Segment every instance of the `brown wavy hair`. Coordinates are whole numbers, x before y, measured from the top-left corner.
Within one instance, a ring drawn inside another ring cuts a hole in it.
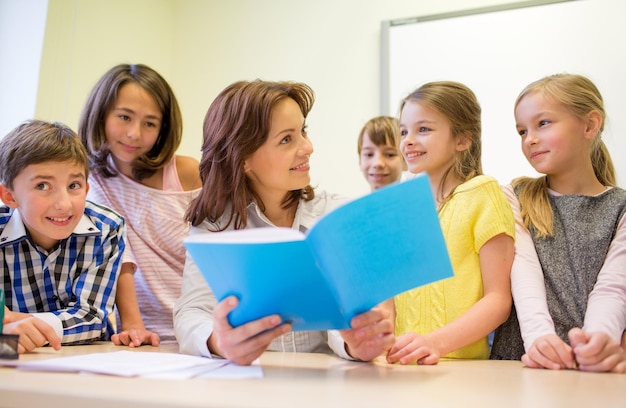
[[[113,177],[118,175],[108,162],[110,151],[106,138],[105,127],[106,116],[116,102],[119,91],[123,86],[129,83],[136,83],[152,96],[162,115],[162,124],[156,141],[152,149],[142,156],[136,159],[132,166],[133,177],[137,180],[141,180],[152,175],[159,169],[164,167],[173,157],[181,142],[182,136],[182,117],[178,103],[174,93],[167,81],[153,69],[143,64],[120,64],[108,70],[98,81],[91,91],[79,119],[78,135],[87,149],[91,166],[93,171],[106,177]]]
[[[13,182],[20,172],[30,165],[48,162],[61,162],[70,161],[84,167],[85,177],[89,175],[89,164],[87,154],[84,147],[74,131],[64,124],[57,122],[52,123],[40,120],[29,120],[20,124],[0,140],[0,183],[13,190]]]
[[[270,130],[272,110],[277,103],[287,98],[291,98],[298,104],[305,119],[314,104],[314,93],[308,85],[295,82],[273,82],[257,80],[253,81],[241,81],[231,84],[220,93],[209,107],[204,120],[202,155],[200,163],[200,174],[202,181],[202,188],[198,197],[193,200],[186,214],[186,219],[195,227],[206,219],[214,224],[226,213],[229,217],[225,224],[217,226],[216,231],[226,230],[233,223],[235,229],[244,229],[247,224],[247,207],[254,200],[264,212],[264,204],[252,187],[244,171],[244,163],[267,139]],[[309,185],[302,189],[288,192],[283,202],[283,208],[287,209],[297,205],[300,199],[310,200],[314,198],[313,188]]]

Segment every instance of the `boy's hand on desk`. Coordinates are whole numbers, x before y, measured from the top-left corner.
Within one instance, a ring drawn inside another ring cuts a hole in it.
[[[140,328],[136,329],[125,330],[117,334],[111,335],[111,341],[116,345],[126,345],[130,347],[138,347],[144,344],[151,345],[155,347],[160,345],[160,338],[158,334],[147,330],[144,328]]]
[[[352,357],[364,361],[369,361],[387,352],[392,346],[394,342],[394,327],[393,316],[390,310],[383,305],[379,305],[369,311],[354,317],[351,322],[352,329],[339,331],[346,344],[348,354]]]
[[[5,325],[3,332],[7,334],[19,334],[18,349],[18,353],[21,354],[32,351],[36,348],[41,347],[48,344],[56,350],[61,349],[61,340],[56,334],[53,327],[40,319],[31,316],[27,318],[21,318]],[[23,313],[18,314],[23,315]]]
[[[527,367],[534,368],[561,369],[575,369],[576,365],[572,348],[555,334],[549,334],[537,338],[529,350],[522,357],[522,361]]]
[[[227,318],[228,314],[238,305],[238,298],[230,296],[217,304],[213,312],[213,332],[207,341],[207,345],[211,353],[219,355],[240,365],[249,365],[261,355],[269,346],[272,341],[291,330],[291,324],[281,324],[281,318],[277,315],[268,316],[242,325],[236,328],[232,327]]]
[[[611,372],[620,373],[626,373],[626,351],[614,340],[608,334],[601,332],[585,332],[579,328],[572,328],[568,334],[578,366],[581,371]]]
[[[422,336],[411,332],[398,337],[395,343],[387,355],[387,362],[392,363],[409,364],[413,362],[417,362],[417,364],[430,365],[437,364],[441,356],[441,352],[438,348],[428,336]]]

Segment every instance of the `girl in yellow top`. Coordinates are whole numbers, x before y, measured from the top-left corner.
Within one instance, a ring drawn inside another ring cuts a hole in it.
[[[402,101],[400,118],[401,150],[411,173],[427,172],[438,205],[439,217],[454,271],[454,277],[406,292],[395,298],[396,314],[395,343],[388,353],[388,361],[394,363],[436,364],[441,357],[455,358],[484,359],[489,357],[488,335],[507,319],[511,308],[510,272],[514,256],[514,220],[512,211],[497,181],[482,174],[481,157],[481,108],[473,92],[463,84],[452,82],[432,82],[421,86]],[[407,216],[420,216],[409,212]]]

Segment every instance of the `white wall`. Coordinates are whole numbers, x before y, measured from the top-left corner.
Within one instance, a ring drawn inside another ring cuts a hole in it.
[[[316,149],[311,161],[313,183],[326,190],[355,196],[368,192],[368,187],[358,169],[356,138],[361,127],[369,118],[380,113],[380,27],[383,20],[434,14],[515,2],[511,0],[318,0],[110,0],[106,2],[87,0],[51,0],[36,115],[50,119],[62,120],[75,127],[87,93],[99,76],[115,62],[143,62],[153,66],[168,79],[175,91],[183,109],[185,134],[179,153],[199,158],[204,114],[214,97],[227,85],[240,79],[295,80],[308,83],[316,91],[317,100],[308,120],[310,134]]]
[[[48,0],[0,0],[0,139],[25,119],[32,118],[35,114],[35,110],[39,78],[39,70],[43,44]]]

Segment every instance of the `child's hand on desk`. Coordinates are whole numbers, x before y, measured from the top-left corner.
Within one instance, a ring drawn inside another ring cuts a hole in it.
[[[265,351],[273,340],[291,330],[291,324],[281,324],[281,318],[277,315],[268,316],[242,325],[236,328],[232,327],[227,318],[228,314],[238,305],[238,299],[231,295],[217,304],[213,312],[213,331],[207,341],[207,345],[211,353],[219,355],[240,365],[249,365]]]
[[[351,322],[352,329],[339,331],[346,344],[346,350],[351,357],[364,361],[369,361],[387,352],[392,346],[394,342],[394,329],[393,314],[385,304],[382,304],[373,308],[369,311],[354,317]]]
[[[522,361],[527,367],[534,368],[561,369],[574,369],[576,365],[572,348],[555,334],[549,334],[537,338],[529,350],[522,357]]]
[[[42,320],[25,313],[13,312],[6,310],[4,322],[5,323],[3,333],[8,334],[15,334],[19,335],[18,348],[18,353],[21,354],[32,351],[37,348],[48,344],[56,350],[61,349],[61,340],[56,334],[53,327]]]
[[[605,333],[601,332],[585,332],[579,328],[572,328],[568,334],[579,369],[583,371],[626,373],[626,351],[618,343]]]
[[[432,365],[437,364],[441,356],[441,352],[429,336],[422,336],[415,333],[407,333],[395,339],[397,340],[389,352],[386,360],[391,363],[409,364],[413,362],[424,365]]]
[[[140,328],[136,329],[125,330],[117,334],[111,335],[111,341],[116,345],[126,345],[130,347],[138,347],[144,344],[151,345],[155,347],[160,345],[160,338],[158,334],[147,330],[144,328]]]

